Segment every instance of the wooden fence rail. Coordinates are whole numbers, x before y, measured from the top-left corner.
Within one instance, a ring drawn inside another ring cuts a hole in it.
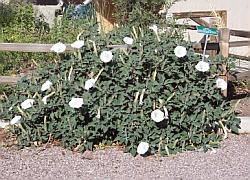
[[[53,45],[54,44],[47,44],[29,43],[0,43],[0,51],[7,51],[14,52],[12,51],[19,52],[51,52],[51,50],[50,50]],[[71,51],[75,50],[69,45],[71,44],[66,44],[66,51]]]
[[[0,51],[19,52],[31,52],[35,53],[42,52],[51,52],[51,50],[50,50],[53,45],[54,44],[46,44],[28,43],[0,43]],[[235,47],[250,46],[250,41],[232,41],[234,42],[229,42],[229,47]],[[215,42],[211,42],[213,43],[207,43],[207,50],[215,50],[219,51],[219,43]],[[205,44],[206,43],[194,43],[193,46],[196,49],[203,49]],[[74,48],[71,47],[70,44],[66,44],[66,52],[71,52],[75,51]],[[114,48],[111,46],[106,46],[109,48]],[[119,45],[114,45],[114,47],[121,46]]]
[[[174,17],[179,19],[184,18],[194,18],[209,17],[215,17],[216,14],[222,16],[226,16],[226,12],[227,13],[225,10],[221,10],[219,11],[203,11],[187,12],[173,13],[173,15]]]
[[[240,37],[246,38],[250,38],[250,31],[236,30],[230,30],[230,35]]]
[[[0,84],[11,84],[9,85],[13,84],[16,84],[17,82],[22,76],[0,76]]]

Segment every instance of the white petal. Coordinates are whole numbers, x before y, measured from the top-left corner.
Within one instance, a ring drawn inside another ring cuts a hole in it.
[[[15,116],[10,122],[11,126],[12,125],[20,123],[21,117],[22,116]]]
[[[71,47],[78,49],[82,48],[84,45],[84,41],[80,40],[79,40],[75,41],[75,42],[71,44]]]
[[[94,80],[96,79],[90,79],[86,81],[85,84],[84,89],[87,90],[88,90],[94,86],[96,81]]]
[[[137,153],[141,155],[145,154],[149,149],[149,144],[146,142],[140,142],[140,143],[137,148]]]
[[[59,0],[57,6],[63,6],[64,3],[63,0]]]
[[[224,79],[218,78],[216,81],[216,87],[221,89],[222,90],[226,90],[227,88],[227,83]]]
[[[111,61],[113,57],[113,55],[111,51],[103,51],[100,56],[101,61],[105,63],[107,63]]]
[[[70,102],[69,101],[69,106],[73,108],[78,108],[82,107],[83,103],[83,98],[72,98]]]
[[[61,53],[65,51],[66,49],[66,45],[60,42],[59,42],[55,44],[51,47],[51,51],[53,51],[57,53]]]
[[[44,96],[42,99],[43,103],[46,104],[47,104],[47,100],[48,96]]]
[[[164,120],[165,118],[164,112],[160,111],[162,110],[157,109],[151,112],[151,119],[156,122],[160,122]]]
[[[175,55],[179,58],[186,56],[187,52],[186,48],[182,46],[177,46],[174,51]]]
[[[32,99],[28,99],[23,102],[21,104],[22,109],[27,109],[33,106],[34,100]]]
[[[0,120],[0,128],[4,128],[9,125],[9,123],[4,121]]]
[[[203,61],[199,61],[199,63],[195,66],[196,70],[203,72],[205,72],[209,70],[209,63]]]
[[[156,34],[158,32],[158,28],[157,25],[153,24],[155,25],[153,25],[148,28],[154,31]]]
[[[133,39],[129,37],[124,37],[123,40],[127,45],[132,45],[133,43]]]
[[[89,4],[92,0],[86,0],[82,3],[85,5]]]
[[[52,85],[52,81],[51,83],[48,79],[42,86],[41,89],[41,91],[45,91],[49,89]]]

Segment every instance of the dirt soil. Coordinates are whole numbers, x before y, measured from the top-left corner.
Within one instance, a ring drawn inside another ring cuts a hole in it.
[[[0,179],[7,180],[33,180],[31,179],[40,180],[64,180],[68,179],[72,180],[93,179],[144,179],[165,179],[192,180],[196,179],[203,180],[211,179],[218,180],[245,180],[250,179],[250,135],[234,135],[230,134],[229,138],[224,141],[219,149],[205,153],[202,151],[187,152],[168,157],[156,157],[158,156],[143,157],[139,156],[133,157],[130,154],[124,153],[119,149],[115,148],[110,148],[103,150],[99,150],[95,152],[85,152],[84,154],[76,153],[57,147],[42,149],[44,148],[27,148],[19,151],[14,148],[0,148],[0,170],[1,174]]]
[[[237,107],[236,108],[236,112],[238,115],[239,116],[246,116],[250,117],[250,97],[246,97],[242,99],[241,99]]]
[[[229,85],[229,91],[228,89],[229,94],[228,95],[231,100],[232,104],[233,105],[237,103],[237,101],[239,101],[238,105],[237,105],[235,110],[238,116],[246,116],[250,117],[250,76],[246,76],[246,78],[244,75],[244,79],[240,80],[244,82],[245,82],[244,87],[241,83],[240,85],[240,81],[236,83],[234,82],[235,83],[230,82]],[[250,73],[246,74],[248,75]]]

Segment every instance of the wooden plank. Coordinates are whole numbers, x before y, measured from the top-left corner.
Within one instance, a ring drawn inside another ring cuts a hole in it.
[[[230,33],[230,29],[226,28],[221,28],[219,31],[219,37],[220,53],[221,55],[226,58],[229,56],[229,47]],[[219,77],[225,80],[227,83],[228,81],[228,76],[227,69],[226,65],[222,64],[222,67],[223,71],[221,76]],[[223,95],[223,96],[227,97],[227,89],[222,91]]]
[[[197,26],[193,25],[177,24],[175,25],[174,26],[176,28],[183,28],[191,30],[197,30]],[[170,27],[174,27],[172,26],[174,25],[170,25]]]
[[[208,27],[209,27],[209,23],[204,20],[200,18],[191,18],[191,20],[192,20],[196,23],[203,26]]]
[[[232,47],[239,47],[246,46],[250,46],[250,41],[232,41],[234,42],[229,42],[229,46]]]
[[[219,14],[221,18],[221,21],[220,22],[222,27],[227,27],[227,18],[228,20],[227,15],[227,11],[221,11]]]
[[[51,52],[51,47],[55,44],[46,44],[28,43],[0,43],[0,51],[7,51],[24,52]],[[66,51],[71,51],[75,50],[69,45],[71,44],[66,44]]]
[[[243,60],[250,61],[250,57],[248,56],[244,56],[232,54],[229,54],[230,57]]]
[[[230,30],[230,35],[235,36],[246,38],[250,38],[250,31],[234,30]],[[181,24],[177,24],[173,26],[176,28],[185,28],[191,30],[197,30],[196,26],[194,25],[187,25]],[[172,26],[171,24],[170,26]],[[207,27],[209,27],[208,25]]]
[[[214,50],[219,51],[219,43],[214,42],[212,43],[207,43],[207,47],[206,50]],[[197,43],[193,44],[193,46],[194,49],[199,49],[203,50],[205,45],[205,43]]]
[[[239,72],[233,73],[229,75],[229,80],[232,81],[242,81],[247,80],[250,84],[250,69],[247,70],[249,71]]]
[[[209,26],[210,28],[214,28],[216,29],[218,25],[218,19],[217,17],[213,17],[209,19]],[[218,37],[216,36],[210,36],[209,39],[209,43],[218,43]],[[218,50],[220,49],[219,46],[217,50],[210,51],[208,54],[210,57],[214,57],[218,54]]]
[[[173,16],[176,18],[194,18],[209,17],[215,17],[214,11],[197,11],[195,12],[183,12],[173,13]],[[219,14],[224,12],[223,10],[221,11],[217,11],[215,12]]]
[[[213,43],[207,43],[207,48],[205,49],[210,50],[214,50],[219,51],[219,43],[215,42]],[[126,45],[107,45],[107,48],[116,49],[126,49],[130,46]],[[194,43],[193,46],[194,49],[202,49],[200,50],[204,49],[205,43]]]
[[[250,38],[250,31],[236,30],[230,30],[230,35],[235,36],[247,38]]]
[[[20,76],[0,76],[0,84],[16,84],[19,79],[22,77]]]

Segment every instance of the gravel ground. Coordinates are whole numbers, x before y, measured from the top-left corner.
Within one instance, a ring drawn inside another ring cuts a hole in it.
[[[153,156],[144,158],[140,156],[133,157],[129,154],[124,153],[118,149],[112,148],[95,152],[87,152],[83,154],[75,153],[63,149],[58,147],[49,148],[44,150],[29,148],[19,151],[12,148],[0,148],[0,179],[8,180],[29,179],[51,179],[65,179],[69,180],[82,179],[193,179],[218,179],[231,180],[250,179],[250,135],[230,135],[228,139],[223,142],[220,149],[216,149],[216,153],[211,151],[206,153],[200,152],[188,152],[169,157],[159,157]]]

